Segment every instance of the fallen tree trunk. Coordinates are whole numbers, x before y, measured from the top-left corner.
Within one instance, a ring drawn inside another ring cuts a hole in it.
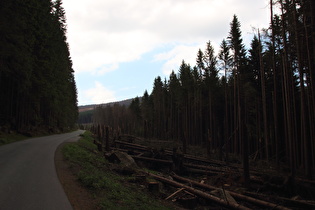
[[[189,168],[185,167],[184,170],[185,172],[195,174],[206,175],[211,176],[215,176],[219,174],[220,173],[222,172],[208,170],[198,169],[193,168]]]
[[[172,185],[176,187],[183,188],[189,192],[204,198],[212,201],[222,206],[235,209],[249,210],[251,208],[248,208],[239,204],[229,203],[227,202],[223,199],[216,197],[212,195],[199,190],[193,188],[180,183],[175,181],[170,180],[165,178],[151,173],[146,173],[150,176],[158,180],[168,184]]]
[[[282,203],[285,203],[293,207],[307,209],[315,209],[315,203],[311,201],[303,200],[295,200],[287,198],[276,196],[276,199],[282,201]],[[258,197],[265,197],[267,196],[262,194],[250,192],[247,192],[245,193],[251,196]]]
[[[136,150],[145,151],[143,152],[150,151],[150,148],[143,146],[134,144],[121,141],[115,141],[115,144],[118,144],[124,146],[124,147]]]
[[[193,164],[184,163],[184,166],[187,167],[192,168],[196,168],[205,170],[209,171],[222,172],[227,172],[231,173],[231,170],[229,172],[226,168],[220,167],[208,166]],[[235,169],[232,173],[239,173],[238,169],[236,172]]]
[[[281,206],[277,204],[270,203],[262,200],[257,199],[244,195],[230,191],[224,190],[227,192],[232,196],[241,200],[243,200],[257,205],[266,207],[274,209],[285,210],[289,210],[289,209],[283,206]],[[210,185],[200,183],[196,181],[181,177],[177,175],[172,175],[172,176],[174,179],[190,183],[194,185],[205,189],[216,190],[221,189]]]
[[[140,160],[152,162],[159,163],[168,164],[166,165],[171,165],[173,162],[169,160],[166,160],[151,158],[139,156],[130,156],[136,160]]]

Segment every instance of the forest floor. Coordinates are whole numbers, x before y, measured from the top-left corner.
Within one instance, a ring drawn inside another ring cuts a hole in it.
[[[98,151],[97,145],[93,144],[93,137],[89,134],[85,134],[79,142],[75,143],[60,145],[56,152],[55,161],[57,172],[60,180],[71,203],[75,209],[186,209],[222,209],[226,209],[221,206],[203,199],[195,199],[195,197],[177,187],[173,187],[160,183],[161,188],[158,194],[149,190],[147,183],[151,181],[156,182],[156,179],[151,177],[157,175],[173,180],[169,167],[160,167],[155,163],[136,162],[142,169],[146,168],[146,183],[140,182],[136,180],[139,173],[131,169],[126,168],[110,162],[104,158],[103,153]],[[311,209],[315,206],[314,197],[315,187],[304,187],[305,183],[303,181],[303,186],[297,192],[291,193],[289,188],[290,186],[288,173],[276,170],[275,166],[261,162],[251,163],[251,169],[255,169],[251,177],[252,180],[250,188],[244,188],[242,184],[242,175],[237,157],[229,157],[233,162],[228,166],[218,165],[223,163],[213,161],[218,166],[211,166],[216,171],[206,174],[200,170],[201,174],[184,171],[181,175],[187,178],[219,188],[226,192],[230,191],[264,200],[278,205],[290,203],[289,209],[300,209],[305,200],[310,203],[311,207],[305,209]],[[131,141],[135,144],[149,146],[153,148],[154,152],[181,146],[179,145],[165,141],[145,141],[136,138]],[[206,157],[206,151],[197,147],[192,147],[188,149],[191,154],[200,157]],[[245,202],[245,206],[250,208],[257,209],[257,206],[249,204]],[[144,157],[146,152],[140,152],[137,156]],[[184,204],[179,202],[188,200],[189,204]],[[165,201],[168,196],[172,196],[170,198]],[[150,173],[154,175],[148,177]],[[315,182],[310,182],[312,186]],[[209,167],[209,163],[205,164]]]
[[[98,209],[141,209],[145,210],[150,209],[183,209],[165,201],[158,196],[148,193],[144,186],[134,182],[133,177],[115,172],[118,168],[109,162],[98,152],[96,147],[88,136],[85,136],[76,143],[65,143],[60,145],[56,151],[55,156],[55,163],[57,174],[70,202],[75,210]]]

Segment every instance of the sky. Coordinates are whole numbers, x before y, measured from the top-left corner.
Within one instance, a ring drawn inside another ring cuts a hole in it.
[[[63,0],[63,6],[66,12],[67,24],[67,40],[69,44],[78,93],[78,105],[99,104],[129,99],[138,96],[142,96],[146,89],[150,95],[152,90],[154,79],[159,76],[167,79],[173,69],[176,73],[183,59],[193,67],[196,63],[196,57],[198,49],[205,50],[206,44],[209,40],[218,53],[220,44],[228,35],[233,15],[236,14],[241,24],[242,36],[247,49],[256,29],[268,27],[270,17],[268,0]]]

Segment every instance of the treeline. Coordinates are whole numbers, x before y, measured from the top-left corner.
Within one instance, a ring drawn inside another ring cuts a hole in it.
[[[61,0],[30,0],[26,1],[22,0],[1,0],[0,5],[0,97],[0,126],[3,131],[13,130],[24,133],[31,133],[39,130],[52,131],[53,132],[74,126],[77,119],[77,94],[72,63],[69,52],[69,47],[66,38],[66,23],[65,10],[63,9]]]
[[[241,155],[244,168],[244,178],[246,183],[249,179],[248,166],[249,158],[273,161],[282,166],[290,168],[292,177],[298,172],[306,175],[310,178],[314,178],[315,158],[315,128],[314,123],[315,111],[314,66],[315,54],[314,1],[310,0],[296,1],[290,0],[270,1],[270,28],[261,30],[257,30],[247,50],[243,43],[239,20],[235,15],[230,25],[230,31],[227,37],[222,41],[218,55],[216,55],[210,41],[206,43],[205,51],[200,49],[197,53],[196,64],[192,66],[183,60],[177,74],[173,71],[168,79],[162,80],[159,76],[155,79],[152,94],[145,92],[141,100],[136,97],[128,108],[121,106],[100,107],[95,110],[94,119],[95,123],[105,123],[126,133],[140,135],[147,138],[156,138],[182,141],[184,153],[187,145],[200,145],[207,148],[209,156],[215,149],[221,158],[229,159],[229,154]],[[272,14],[276,7],[278,14]]]
[[[92,119],[94,111],[95,110],[89,110],[87,111],[79,112],[78,118],[77,122],[79,123],[77,124],[91,124],[93,120]]]

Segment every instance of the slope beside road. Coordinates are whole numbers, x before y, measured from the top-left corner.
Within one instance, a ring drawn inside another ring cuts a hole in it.
[[[54,156],[56,149],[61,143],[75,141],[79,139],[79,135],[84,132],[80,130],[74,132],[43,137],[34,138],[6,145],[0,147],[0,209],[6,210],[15,209],[30,209],[35,210],[37,209],[56,210],[54,209],[63,210],[73,209],[60,183],[55,169]]]

